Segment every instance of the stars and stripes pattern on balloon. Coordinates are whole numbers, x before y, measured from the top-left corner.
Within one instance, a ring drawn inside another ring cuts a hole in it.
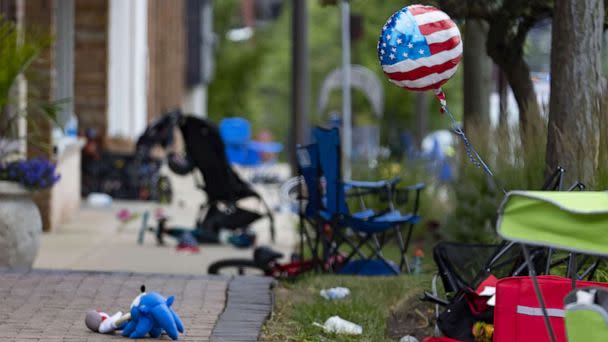
[[[440,104],[441,112],[447,114],[454,127],[454,132],[462,138],[466,152],[472,163],[481,168],[494,180],[493,174],[474,148],[448,108],[446,98],[441,86],[451,78],[455,73],[462,56],[463,48],[459,29],[446,13],[432,6],[416,5],[411,5],[403,8],[392,15],[383,27],[377,46],[378,57],[383,70],[391,82],[402,88],[415,91],[422,91],[433,90]]]
[[[459,29],[447,14],[436,8],[430,6],[412,5],[403,8],[391,16],[384,26],[377,46],[379,59],[383,70],[391,82],[400,87],[415,91],[421,91],[439,89],[447,80],[453,76],[462,57],[462,44]]]

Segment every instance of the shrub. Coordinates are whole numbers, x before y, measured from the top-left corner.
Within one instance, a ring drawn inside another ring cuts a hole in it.
[[[541,132],[525,138],[529,145],[525,150],[522,146],[517,127],[510,127],[489,132],[485,140],[477,129],[473,129],[468,132],[473,141],[487,141],[487,144],[476,144],[479,153],[486,162],[494,174],[493,178],[486,175],[482,169],[476,167],[461,155],[460,172],[457,181],[452,184],[452,195],[453,211],[445,217],[444,227],[441,232],[443,237],[449,240],[487,243],[497,240],[494,228],[497,216],[497,210],[504,196],[503,190],[537,190],[541,188],[544,182],[545,149],[546,145],[546,125],[543,119],[539,118],[535,124],[538,128],[530,131]]]

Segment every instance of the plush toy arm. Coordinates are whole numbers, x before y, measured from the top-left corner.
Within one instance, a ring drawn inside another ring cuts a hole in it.
[[[160,336],[162,332],[162,328],[158,326],[154,326],[150,331],[149,333],[152,338],[156,338],[160,337]]]
[[[180,333],[184,333],[184,329],[183,324],[180,318],[177,314],[176,312],[171,309],[170,310],[176,324],[177,329]]]
[[[131,320],[131,315],[130,313],[126,313],[115,322],[116,329],[119,329],[122,325]]]
[[[128,337],[132,334],[135,329],[137,324],[135,321],[132,320],[127,323],[122,332],[122,336],[127,337]]]
[[[115,324],[122,318],[122,312],[119,311],[113,315],[102,321],[102,322],[99,327],[99,332],[104,334],[109,333],[114,331],[118,329],[119,324]]]
[[[145,317],[140,317],[134,332],[129,335],[129,338],[133,339],[138,338],[142,338],[146,336],[150,331],[153,327],[153,323],[151,319],[147,317],[143,316]]]

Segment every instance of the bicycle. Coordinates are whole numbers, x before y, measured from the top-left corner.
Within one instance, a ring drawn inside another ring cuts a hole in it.
[[[283,254],[268,247],[258,247],[254,250],[253,259],[239,258],[224,259],[213,263],[208,267],[208,274],[219,275],[217,274],[228,275],[261,275],[268,276],[279,279],[292,279],[306,272],[321,268],[327,270],[334,266],[343,262],[344,257],[340,256],[328,259],[330,260],[324,263],[317,259],[301,260],[300,256],[296,254],[292,254],[290,262],[285,263],[281,263],[277,260],[283,258]]]

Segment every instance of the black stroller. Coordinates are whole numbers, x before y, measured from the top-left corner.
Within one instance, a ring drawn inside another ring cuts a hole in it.
[[[269,225],[272,242],[275,237],[274,221],[271,210],[263,198],[238,176],[227,161],[224,144],[215,124],[205,119],[183,114],[179,111],[172,111],[164,115],[154,123],[149,126],[137,143],[138,149],[143,154],[147,153],[146,149],[157,144],[164,148],[168,147],[173,144],[174,129],[178,127],[182,133],[185,146],[185,156],[174,153],[168,153],[168,166],[175,174],[186,175],[198,168],[203,178],[197,177],[197,187],[207,194],[207,201],[201,205],[195,223],[195,227],[190,229],[166,227],[166,219],[160,219],[156,231],[157,241],[162,245],[164,234],[179,238],[187,233],[192,235],[199,243],[219,243],[218,237],[220,229],[236,230],[245,228],[255,221],[265,218],[269,219]],[[259,201],[262,210],[256,211],[243,208],[239,205],[239,201],[247,198],[253,198]],[[143,232],[140,232],[140,242],[142,238]]]
[[[167,176],[160,173],[163,161],[150,155],[150,148],[141,143],[138,153],[133,154],[127,153],[119,153],[101,150],[101,143],[94,130],[86,130],[87,142],[82,152],[81,175],[81,195],[86,197],[90,194],[99,192],[107,194],[116,199],[154,201],[165,203],[170,202],[172,197],[172,186]]]

